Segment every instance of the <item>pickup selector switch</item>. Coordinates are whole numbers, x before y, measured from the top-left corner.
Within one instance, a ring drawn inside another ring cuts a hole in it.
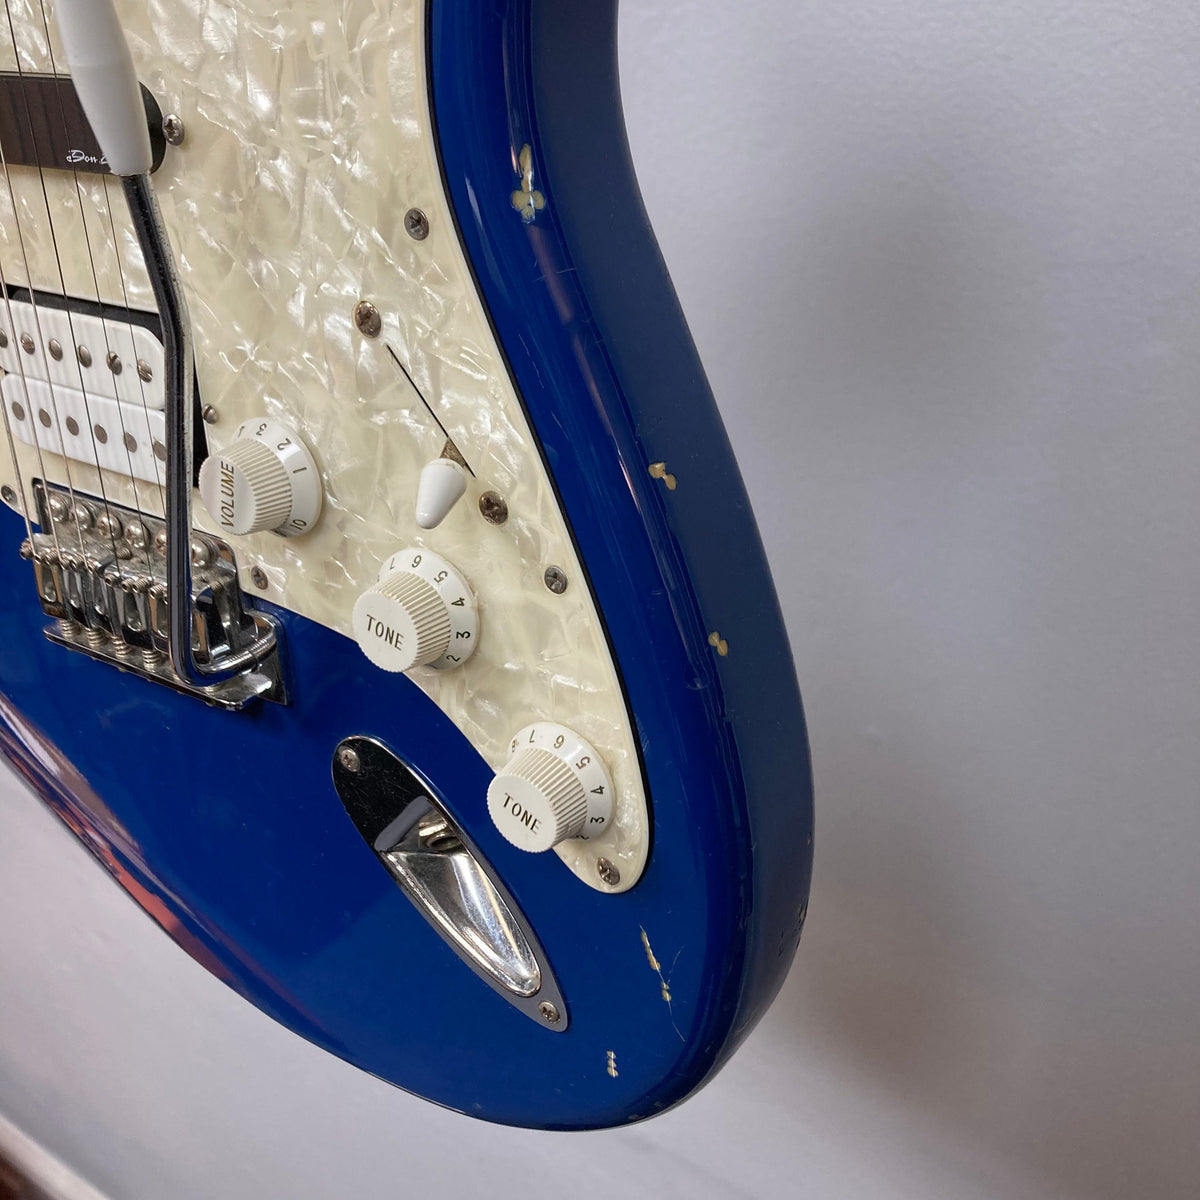
[[[421,547],[410,547],[393,554],[382,566],[376,583],[360,596],[354,607],[352,622],[354,635],[367,658],[385,671],[400,672],[426,665],[439,669],[454,668],[467,660],[473,652],[478,638],[478,614],[473,591],[455,567],[442,557]]]
[[[549,722],[538,722],[525,727],[511,740],[509,761],[489,785],[487,796],[488,811],[499,832],[516,847],[531,852],[545,851],[568,838],[587,838],[605,832],[612,818],[614,798],[612,781],[601,758],[588,742],[565,726]]]
[[[323,497],[321,481],[315,461],[300,436],[291,427],[267,418],[257,418],[241,423],[228,446],[206,458],[200,469],[199,486],[204,505],[223,534],[240,536],[269,529],[283,536],[297,536],[311,529],[320,515]]]

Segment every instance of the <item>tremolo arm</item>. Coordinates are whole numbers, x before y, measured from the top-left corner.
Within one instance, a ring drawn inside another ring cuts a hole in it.
[[[243,612],[235,571],[205,585],[210,594],[215,591],[223,619],[215,624],[225,635],[209,640],[203,632],[214,625],[194,605],[192,513],[193,465],[193,363],[190,322],[173,255],[151,182],[152,155],[140,89],[127,44],[111,0],[59,0],[55,7],[66,56],[80,101],[113,173],[119,176],[159,310],[164,347],[165,383],[165,603],[162,622],[170,668],[176,678],[162,680],[223,705],[238,708],[257,695],[283,701],[279,632],[274,621],[264,614]],[[226,547],[209,547],[208,553],[219,561],[229,556]]]

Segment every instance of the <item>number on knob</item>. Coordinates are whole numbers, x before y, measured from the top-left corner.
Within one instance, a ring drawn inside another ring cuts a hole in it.
[[[318,468],[306,445],[295,431],[279,422],[263,417],[242,422],[228,447],[209,456],[201,466],[199,481],[201,496],[210,515],[224,533],[238,536],[270,529],[283,536],[299,536],[313,527],[321,512],[323,496]]]
[[[567,727],[549,722],[539,722],[523,728],[510,742],[510,760],[489,785],[487,796],[488,811],[499,832],[516,847],[532,852],[544,851],[569,838],[594,836],[605,831],[612,818],[614,799],[612,781],[599,755],[590,744]]]
[[[411,547],[393,554],[381,568],[377,582],[359,597],[354,609],[352,621],[355,638],[369,659],[384,670],[399,672],[426,665],[445,670],[463,664],[472,654],[478,639],[478,614],[473,591],[455,567],[442,557],[420,547]]]

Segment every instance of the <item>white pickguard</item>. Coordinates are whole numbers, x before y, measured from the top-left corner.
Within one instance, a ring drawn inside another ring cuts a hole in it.
[[[557,846],[561,858],[592,887],[619,892],[635,883],[645,864],[649,834],[633,730],[590,592],[460,249],[440,182],[425,95],[422,3],[213,0],[197,7],[167,0],[118,3],[142,81],[187,127],[184,145],[170,149],[155,179],[191,309],[202,397],[219,415],[206,431],[214,448],[225,444],[242,419],[267,414],[300,430],[323,468],[324,514],[314,532],[292,540],[265,533],[234,539],[244,588],[349,636],[353,603],[391,552],[415,544],[443,553],[468,577],[480,600],[481,639],[471,662],[455,671],[420,670],[411,677],[459,727],[494,769],[503,765],[512,734],[532,721],[551,720],[573,728],[600,751],[617,785],[616,819],[602,837]],[[153,311],[154,303],[117,186],[94,176],[44,175],[59,253],[54,255],[38,173],[12,169],[23,247],[6,188],[0,189],[0,269],[9,283],[24,284],[26,256],[35,288],[96,300],[96,280],[104,302]],[[414,523],[414,500],[420,467],[439,454],[444,438],[386,351],[389,345],[408,368],[476,475],[444,524],[426,533]],[[23,69],[51,70],[38,0],[11,0]],[[161,489],[104,472],[108,498],[161,513]],[[49,478],[99,495],[97,469],[44,453]],[[360,298],[372,299],[383,316],[383,334],[372,341],[358,333],[351,314]],[[488,489],[503,495],[511,516],[501,527],[482,520],[476,501]],[[24,498],[40,469],[32,446],[17,444]],[[403,216],[413,206],[428,214],[429,237],[416,242],[404,231]],[[570,583],[564,594],[552,594],[542,582],[547,565],[562,567]],[[600,855],[619,866],[621,883],[609,888],[595,874]],[[513,188],[521,187],[520,147],[495,147],[513,166]],[[18,486],[10,456],[0,450],[0,480]],[[265,592],[250,583],[256,565],[270,580]],[[0,49],[0,68],[13,69],[11,43]],[[196,524],[216,531],[199,502]],[[507,194],[493,199],[522,220]],[[114,254],[110,212],[121,252]]]

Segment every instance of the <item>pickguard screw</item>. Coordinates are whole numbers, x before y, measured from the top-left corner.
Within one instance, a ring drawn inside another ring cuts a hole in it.
[[[48,342],[48,349],[51,356],[55,361],[61,361],[63,357],[63,349],[59,340],[55,338],[51,338]]]
[[[508,507],[504,499],[494,491],[489,491],[480,495],[478,503],[480,513],[486,521],[494,525],[502,525],[508,520]]]
[[[376,306],[370,300],[360,300],[355,307],[353,316],[357,328],[365,337],[372,338],[378,337],[382,328],[382,319]]]
[[[558,1008],[552,1003],[548,1001],[544,1001],[539,1006],[539,1014],[550,1024],[557,1024],[561,1019],[561,1014]]]
[[[205,423],[212,424],[216,423],[219,418],[218,410],[212,404],[207,404],[203,406],[201,415]]]
[[[0,497],[6,503],[12,505],[16,503],[17,497],[16,493],[12,487],[5,485],[0,488]]]
[[[92,364],[92,357],[91,353],[86,346],[81,345],[77,347],[77,357],[80,364],[85,368],[90,368]]]
[[[185,135],[185,127],[181,118],[174,113],[165,115],[162,122],[162,132],[167,142],[172,145],[177,146],[183,142]]]
[[[268,588],[269,584],[269,580],[262,568],[256,565],[251,570],[250,574],[252,583],[260,590],[264,590]]]
[[[29,354],[33,354],[35,349],[35,344],[33,339],[27,332],[20,335],[20,343],[23,349]]]
[[[123,369],[123,364],[118,354],[114,351],[110,351],[106,357],[106,364],[110,370],[115,375],[119,375]]]
[[[545,586],[554,594],[562,594],[567,590],[568,580],[564,571],[556,566],[550,566],[545,569],[544,579]]]
[[[358,773],[361,769],[361,762],[359,754],[351,747],[347,746],[341,746],[338,751],[338,760],[340,765],[346,770],[352,773]]]
[[[144,382],[150,382],[154,376],[151,367],[143,359],[137,359],[137,372],[140,379]]]
[[[4,330],[0,329],[0,349],[6,349],[9,343],[9,339],[7,334]]]
[[[609,859],[601,857],[596,860],[596,868],[601,881],[610,886],[616,886],[620,881],[620,873],[618,869]]]
[[[429,234],[429,221],[425,214],[419,209],[414,207],[407,211],[404,218],[404,227],[409,236],[418,241],[424,240]]]

